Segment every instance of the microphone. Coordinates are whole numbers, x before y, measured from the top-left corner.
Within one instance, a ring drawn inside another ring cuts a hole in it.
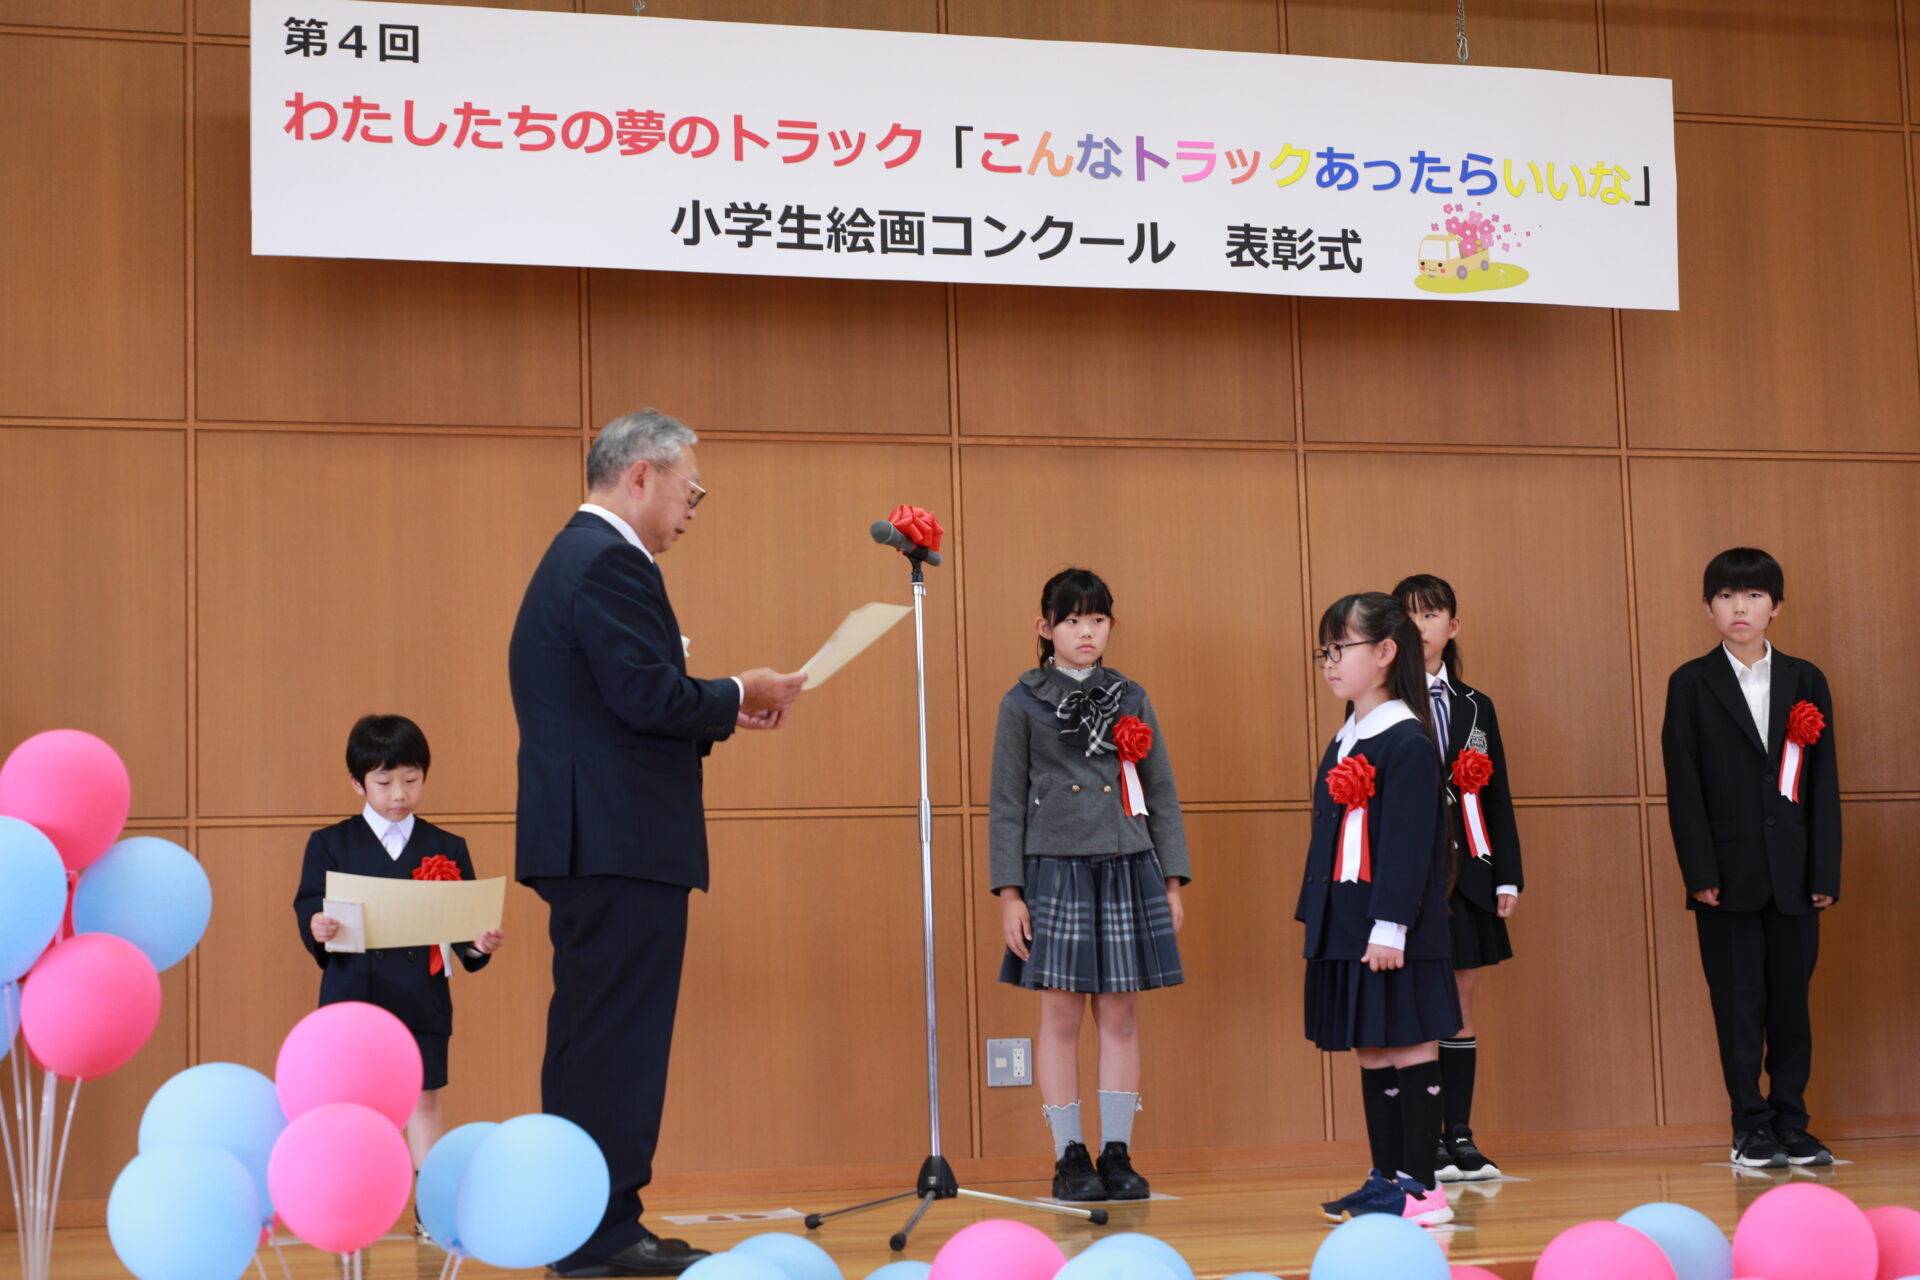
[[[870,534],[877,544],[897,549],[912,559],[921,560],[936,567],[942,563],[941,555],[918,544],[886,520],[875,520],[870,527]]]

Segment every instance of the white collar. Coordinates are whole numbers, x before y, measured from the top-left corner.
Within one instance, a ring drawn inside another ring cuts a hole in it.
[[[1056,663],[1053,668],[1058,673],[1078,683],[1085,683],[1094,673],[1098,668],[1094,666],[1080,669],[1065,668]]]
[[[592,502],[587,502],[579,505],[578,511],[591,513],[607,521],[628,543],[642,551],[651,563],[655,561],[653,553],[646,547],[632,527],[621,517],[612,511]]]
[[[1360,740],[1377,736],[1401,722],[1410,720],[1417,721],[1418,717],[1404,701],[1392,699],[1375,708],[1357,722],[1351,714],[1336,735],[1340,757],[1344,758]]]
[[[1428,674],[1426,678],[1429,691],[1437,685],[1445,687],[1452,693],[1448,670],[1443,660],[1438,674]]]
[[[1770,641],[1763,641],[1766,650],[1762,658],[1758,660],[1750,667],[1740,661],[1722,641],[1721,649],[1732,665],[1737,678],[1750,674],[1765,674],[1770,676],[1772,655],[1774,651]]]
[[[368,803],[363,806],[362,816],[384,848],[386,835],[391,831],[397,829],[401,834],[403,843],[410,842],[415,826],[415,814],[410,813],[398,823],[390,822]]]

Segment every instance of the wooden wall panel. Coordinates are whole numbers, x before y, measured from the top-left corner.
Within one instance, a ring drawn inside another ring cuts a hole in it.
[[[121,31],[180,33],[183,29],[182,0],[0,0],[0,24],[44,26]]]
[[[245,36],[249,34],[250,19],[249,0],[196,0],[196,29],[200,34]],[[573,8],[573,0],[488,0],[483,7],[509,9],[569,11]],[[466,3],[466,0],[412,0],[419,3],[436,4]]]
[[[1909,576],[1911,549],[1920,544],[1920,510],[1913,501],[1920,468],[1910,464],[1801,461],[1638,459],[1632,465],[1636,581],[1649,788],[1664,793],[1659,738],[1668,676],[1681,662],[1709,651],[1720,641],[1701,599],[1701,576],[1711,556],[1731,546],[1754,545],[1773,553],[1785,569],[1786,601],[1767,635],[1779,648],[1820,665],[1832,686],[1842,788],[1849,792],[1920,790],[1920,766],[1905,751],[1888,748],[1909,733],[1910,710],[1920,699],[1920,677],[1907,657],[1908,605],[1890,586]]]
[[[966,577],[970,796],[980,806],[988,802],[993,738],[1000,695],[1036,661],[1034,625],[1042,586],[1054,572],[1073,565],[1095,569],[1113,588],[1118,624],[1108,654],[1111,665],[1140,681],[1154,699],[1184,801],[1303,800],[1311,782],[1305,747],[1294,464],[1291,455],[1272,452],[980,447],[963,454],[964,527],[972,567]]]
[[[1293,405],[1288,299],[1266,296],[1148,290],[1126,291],[964,285],[956,290],[960,430],[966,435],[1261,440],[1291,440]]]
[[[162,999],[160,1018],[152,1037],[130,1062],[108,1076],[83,1086],[69,1136],[69,1154],[61,1190],[62,1201],[104,1199],[124,1166],[137,1154],[138,1123],[154,1091],[173,1075],[191,1065],[189,1053],[189,962],[182,962],[161,975]],[[154,836],[184,844],[187,833],[179,828],[153,827],[127,833]]]
[[[1655,971],[1661,1042],[1661,1084],[1667,1124],[1728,1124],[1729,1107],[1721,1075],[1708,992],[1702,972],[1695,923],[1685,904],[1687,896],[1674,851],[1666,806],[1657,804],[1649,807],[1648,826],[1656,948]]]
[[[954,34],[1010,37],[1041,40],[1074,40],[1279,53],[1279,7],[1275,0],[1186,0],[1174,7],[1147,0],[1060,0],[1042,5],[1027,0],[947,0],[948,30]]]
[[[1377,300],[1305,299],[1300,306],[1305,433],[1309,440],[1547,446],[1614,446],[1619,438],[1611,314],[1600,310],[1568,307],[1450,306]]]
[[[1627,795],[1636,792],[1629,642],[1617,461],[1585,458],[1313,453],[1307,461],[1313,624],[1331,602],[1355,590],[1389,590],[1408,573],[1433,572],[1451,582],[1461,600],[1463,676],[1495,698],[1516,791],[1525,796]],[[1315,684],[1321,746],[1344,719],[1344,712],[1318,679]],[[1443,495],[1452,522],[1440,528],[1429,495]],[[1297,651],[1288,662],[1304,664],[1307,655]]]
[[[906,562],[895,553],[871,543],[867,526],[903,502],[927,507],[953,526],[949,453],[946,446],[714,442],[699,445],[695,456],[711,493],[688,533],[661,562],[682,629],[692,639],[691,670],[703,676],[722,676],[762,665],[797,671],[854,606],[870,601],[912,604]],[[706,769],[706,802],[713,808],[815,808],[835,806],[912,806],[918,800],[913,622],[908,617],[830,683],[802,697],[787,725],[777,732],[741,732],[717,748]],[[949,564],[931,570],[925,607],[931,786],[936,804],[960,800],[955,612],[957,538],[943,544]]]
[[[666,1172],[897,1162],[908,1176],[929,1148],[920,866],[916,822],[902,817],[753,820],[712,823],[713,893],[695,897],[659,1165]],[[941,1019],[942,1146],[956,1155],[970,1148],[971,1126],[961,829],[957,818],[934,822],[937,977]]]
[[[484,824],[451,822],[446,825],[467,840],[478,878],[508,877],[503,928],[507,941],[486,968],[472,975],[457,965],[453,980],[456,1006],[455,1033],[450,1044],[449,1083],[445,1098],[449,1126],[484,1119],[499,1120],[540,1110],[539,1075],[544,1055],[546,1018],[551,991],[551,949],[546,906],[531,889],[512,882],[515,828],[509,823]]]
[[[1286,5],[1287,51],[1295,54],[1419,62],[1453,63],[1457,60],[1455,10],[1440,4],[1414,6],[1395,0],[1291,0]],[[1584,0],[1482,0],[1469,10],[1467,25],[1472,65],[1522,66],[1581,72],[1598,72],[1598,41],[1594,8]]]
[[[1142,1113],[1136,1118],[1135,1151],[1202,1147],[1227,1148],[1318,1142],[1326,1135],[1319,1099],[1322,1055],[1303,1037],[1301,931],[1291,920],[1310,826],[1305,812],[1199,813],[1186,816],[1196,878],[1184,893],[1187,917],[1180,939],[1185,984],[1141,995],[1138,1005],[1143,1064]],[[984,872],[975,887],[981,1039],[1038,1035],[1038,996],[996,980],[1005,953],[998,902],[985,894],[986,821],[975,818],[976,861]],[[1033,1156],[1036,1178],[1050,1170],[1038,1086],[983,1090],[983,1156]],[[1098,1151],[1097,1034],[1090,1008],[1081,1036],[1083,1117],[1090,1145]]]
[[[179,418],[184,414],[184,167],[181,123],[184,106],[183,51],[163,44],[3,35],[0,39],[0,110],[13,124],[0,139],[0,173],[15,175],[0,206],[0,242],[6,245],[5,307],[0,307],[0,416]]]
[[[933,32],[938,26],[937,0],[675,0],[670,4],[651,4],[646,13],[675,18],[886,30]],[[632,0],[585,0],[585,12],[632,16]]]
[[[1920,449],[1920,371],[1916,365],[1903,140],[1891,134],[1685,123],[1676,127],[1677,162],[1687,187],[1679,212],[1680,312],[1622,311],[1629,440],[1636,447],[1861,451]],[[1798,178],[1755,199],[1754,174],[1792,171]],[[1844,252],[1809,252],[1817,244],[1846,247]]]
[[[1642,3],[1606,6],[1606,39],[1610,74],[1672,78],[1675,110],[1682,112],[1810,119],[1890,121],[1899,119],[1901,93],[1895,7],[1877,0],[1845,0],[1816,8],[1791,0],[1695,0],[1689,3]]]
[[[196,211],[199,415],[204,420],[577,427],[580,411],[578,272],[553,268],[308,258],[257,258],[251,255],[247,118],[247,49],[201,46],[196,49]]]
[[[0,749],[48,728],[83,728],[111,742],[129,768],[134,817],[186,815],[186,526],[185,441],[173,431],[76,431],[0,428],[0,547],[0,596],[7,620],[0,628]]]
[[[503,663],[514,618],[532,568],[579,501],[578,441],[384,435],[204,433],[199,441],[199,709],[203,813],[227,816],[323,814],[354,807],[342,757],[347,731],[362,713],[396,710],[417,720],[436,748],[430,806],[441,813],[513,812],[517,738]]]
[[[647,405],[659,405],[699,430],[947,434],[945,287],[935,284],[609,271],[591,272],[593,424],[597,427],[619,415]]]

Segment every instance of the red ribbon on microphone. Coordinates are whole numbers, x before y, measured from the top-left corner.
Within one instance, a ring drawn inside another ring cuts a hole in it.
[[[945,530],[937,518],[925,509],[904,505],[895,508],[887,522],[917,545],[938,553]]]
[[[1471,855],[1480,861],[1491,862],[1492,852],[1484,822],[1479,793],[1492,778],[1494,770],[1491,759],[1486,753],[1469,748],[1463,748],[1452,765],[1451,772],[1452,781],[1461,794],[1461,800]]]
[[[1818,742],[1826,726],[1824,715],[1809,701],[1802,700],[1794,704],[1789,713],[1779,777],[1779,794],[1795,803],[1800,801],[1800,781],[1804,763],[1804,749]]]
[[[1363,754],[1352,754],[1329,770],[1327,781],[1330,797],[1345,808],[1336,856],[1336,882],[1371,882],[1370,846],[1367,825],[1367,802],[1375,793],[1376,770]]]

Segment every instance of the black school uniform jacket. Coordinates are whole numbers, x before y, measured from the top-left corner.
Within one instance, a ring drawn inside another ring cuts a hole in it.
[[[1773,649],[1768,718],[1768,740],[1763,743],[1723,645],[1680,666],[1670,678],[1662,736],[1670,829],[1687,892],[1719,888],[1721,911],[1759,911],[1772,900],[1783,914],[1811,914],[1811,894],[1840,896],[1841,820],[1832,700],[1825,676],[1814,664]],[[1779,776],[1790,709],[1803,699],[1817,707],[1827,722],[1817,742],[1804,749],[1798,804],[1779,794]],[[1712,910],[1688,896],[1689,910]]]
[[[293,908],[301,940],[323,971],[318,1004],[361,1000],[385,1008],[416,1033],[446,1035],[451,1033],[452,1011],[448,973],[429,974],[429,947],[377,949],[361,953],[330,952],[312,939],[310,917],[323,911],[327,871],[409,880],[425,859],[436,854],[447,857],[459,867],[464,881],[476,878],[465,840],[416,816],[413,831],[398,860],[392,858],[363,816],[358,815],[310,834]],[[485,967],[490,956],[469,957],[467,943],[451,948],[469,972]]]
[[[1469,902],[1487,912],[1497,911],[1496,887],[1508,885],[1524,889],[1521,853],[1505,753],[1493,701],[1483,692],[1471,688],[1449,672],[1444,672],[1449,692],[1449,741],[1442,767],[1442,779],[1448,800],[1448,830],[1457,892]],[[1491,862],[1473,857],[1458,791],[1452,784],[1452,767],[1460,752],[1471,747],[1489,755],[1494,772],[1479,794],[1482,816],[1492,854]]]
[[[1330,797],[1327,776],[1340,759],[1338,734],[1323,755],[1314,792],[1312,836],[1295,918],[1306,925],[1305,955],[1308,959],[1360,961],[1376,920],[1408,925],[1405,955],[1408,960],[1451,959],[1452,943],[1446,908],[1448,850],[1437,752],[1432,738],[1417,718],[1398,718],[1394,707],[1412,717],[1412,712],[1396,700],[1376,709],[1354,727],[1360,735],[1350,754],[1364,756],[1376,771],[1373,794],[1367,805],[1372,880],[1368,882],[1336,882],[1338,845],[1346,809]]]

